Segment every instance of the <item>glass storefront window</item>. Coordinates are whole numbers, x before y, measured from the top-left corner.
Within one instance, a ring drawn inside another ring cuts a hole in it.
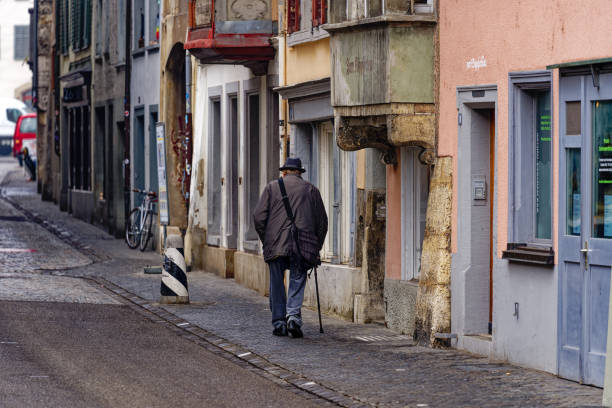
[[[536,141],[535,145],[536,153],[536,176],[535,193],[536,239],[551,239],[552,222],[551,205],[552,177],[551,166],[552,148],[550,91],[537,93],[536,102]]]
[[[571,235],[580,236],[581,220],[580,216],[581,212],[581,207],[580,202],[581,198],[580,187],[581,150],[577,148],[566,149],[567,153],[566,161],[567,175],[567,213],[567,229],[566,234]]]
[[[594,238],[612,238],[612,101],[594,101],[592,108],[593,173],[593,186],[592,233]]]

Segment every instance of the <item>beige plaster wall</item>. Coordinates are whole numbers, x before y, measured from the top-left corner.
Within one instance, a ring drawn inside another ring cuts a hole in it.
[[[456,158],[458,133],[457,125],[456,86],[495,84],[498,90],[497,123],[497,183],[496,198],[498,203],[497,222],[497,256],[506,247],[508,232],[508,154],[508,92],[508,73],[514,71],[540,70],[551,64],[610,57],[612,56],[612,25],[610,21],[609,0],[594,0],[587,2],[578,2],[566,0],[551,0],[514,2],[463,0],[439,1],[440,56],[440,96],[439,155],[450,155]],[[556,73],[553,85],[554,164],[555,190],[558,179],[558,102],[558,77]],[[453,252],[457,252],[457,183],[453,184]],[[558,215],[556,189],[554,193],[555,225]],[[453,160],[454,174],[457,170],[457,160]],[[553,237],[556,246],[556,233]]]
[[[293,47],[287,47],[287,85],[293,85],[304,82],[331,77],[330,49],[329,38],[325,38],[317,41],[300,44]]]

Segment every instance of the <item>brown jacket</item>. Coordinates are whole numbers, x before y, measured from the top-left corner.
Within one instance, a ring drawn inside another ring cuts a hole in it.
[[[316,252],[318,254],[323,245],[328,227],[328,218],[318,189],[314,186],[297,175],[288,175],[283,178],[288,197],[294,216],[296,225],[300,232],[300,250],[303,254]],[[256,230],[263,244],[264,254],[264,260],[267,262],[279,256],[291,256],[294,252],[293,240],[290,231],[291,224],[289,220],[283,202],[277,179],[266,186],[254,211],[253,217]]]

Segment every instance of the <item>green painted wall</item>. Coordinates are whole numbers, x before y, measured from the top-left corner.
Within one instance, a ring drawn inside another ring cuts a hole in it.
[[[391,27],[389,35],[389,57],[387,62],[389,67],[389,85],[390,93],[389,98],[391,102],[428,103],[434,103],[434,26],[405,26],[403,27]]]
[[[363,29],[334,33],[331,39],[332,79],[332,105],[337,106],[351,106],[390,103],[434,103],[434,26],[422,24],[412,25],[364,27]]]

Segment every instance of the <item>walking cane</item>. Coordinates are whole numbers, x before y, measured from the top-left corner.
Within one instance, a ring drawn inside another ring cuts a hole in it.
[[[315,283],[316,293],[317,299],[318,313],[320,328],[320,333],[324,333],[322,325],[321,312],[319,296],[318,284],[317,275],[317,268],[316,265],[314,269]]]

